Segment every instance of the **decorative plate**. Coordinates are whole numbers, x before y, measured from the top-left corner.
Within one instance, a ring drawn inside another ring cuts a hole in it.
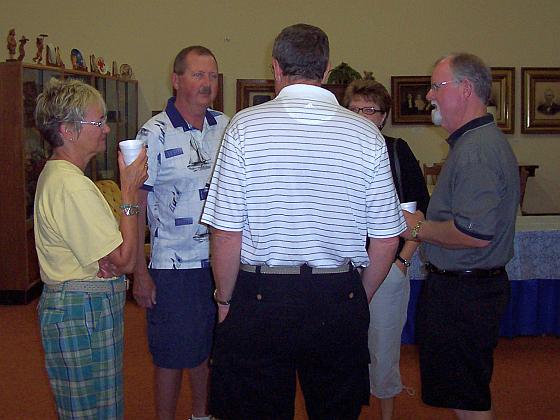
[[[82,53],[77,49],[72,49],[71,52],[71,61],[73,69],[78,70],[86,70],[86,68],[83,57]]]

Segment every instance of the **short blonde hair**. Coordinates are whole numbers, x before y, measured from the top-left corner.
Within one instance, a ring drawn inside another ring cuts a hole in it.
[[[61,81],[53,77],[47,85],[44,90],[38,97],[35,112],[35,119],[37,128],[43,137],[53,149],[63,145],[63,141],[59,133],[59,128],[62,123],[74,123],[77,132],[81,132],[81,125],[79,121],[84,120],[88,107],[94,104],[99,104],[106,115],[106,105],[100,93],[93,87],[81,81],[73,79],[69,79]]]

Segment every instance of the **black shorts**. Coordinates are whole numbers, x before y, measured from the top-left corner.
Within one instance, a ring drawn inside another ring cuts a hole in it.
[[[488,411],[491,407],[490,383],[493,369],[493,352],[497,344],[500,323],[509,299],[510,287],[507,274],[489,278],[470,278],[450,277],[432,273],[423,284],[416,317],[422,388],[422,398],[425,403],[433,406],[475,411]]]
[[[294,403],[297,373],[305,400],[309,419],[357,419],[362,405],[368,404],[369,394],[367,333],[369,321],[369,313],[367,299],[358,273],[354,271],[349,273],[317,275],[269,275],[240,272],[237,281],[228,315],[217,327],[211,361],[210,412],[216,417],[229,420],[292,419],[294,415]]]

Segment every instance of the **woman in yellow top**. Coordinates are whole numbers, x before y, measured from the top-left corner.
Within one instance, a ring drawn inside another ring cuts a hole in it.
[[[133,271],[138,240],[137,205],[137,191],[147,178],[146,165],[147,159],[145,149],[131,165],[126,166],[120,152],[118,159],[123,203],[120,224],[116,222],[108,204],[95,185],[84,173],[86,166],[96,154],[105,151],[107,134],[111,131],[106,122],[106,106],[99,92],[85,83],[75,80],[60,81],[53,78],[38,98],[35,114],[37,128],[53,150],[39,178],[34,207],[34,223],[36,247],[40,265],[41,278],[45,284],[38,308],[46,366],[60,419],[94,418],[123,419],[124,405],[122,382],[123,318],[126,287],[124,273]],[[101,271],[108,278],[97,277]]]

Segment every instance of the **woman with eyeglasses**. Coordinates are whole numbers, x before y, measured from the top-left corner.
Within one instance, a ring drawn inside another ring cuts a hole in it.
[[[34,230],[41,277],[44,287],[38,308],[41,334],[47,369],[52,391],[55,397],[59,419],[95,418],[100,419],[123,419],[124,410],[122,366],[123,362],[123,317],[126,289],[125,272],[131,272],[135,263],[136,249],[138,241],[137,200],[138,189],[147,178],[145,149],[131,165],[126,166],[120,152],[118,158],[123,205],[120,223],[116,221],[108,204],[93,182],[84,175],[85,168],[96,154],[105,151],[107,134],[110,130],[106,123],[106,106],[99,92],[81,81],[52,79],[38,98],[35,114],[37,128],[53,152],[39,176],[34,206]]]
[[[381,419],[386,420],[393,418],[394,397],[403,390],[399,368],[401,336],[406,319],[410,290],[410,285],[407,270],[419,242],[400,240],[394,262],[387,276],[375,293],[370,304],[370,324],[368,334],[368,343],[371,361],[370,368],[370,393],[380,400]],[[417,209],[425,213],[429,202],[429,196],[421,170],[414,155],[406,142],[399,138],[384,136],[387,147],[393,178],[398,195],[401,202],[417,201]],[[372,122],[382,131],[391,108],[391,97],[383,85],[373,80],[362,79],[351,82],[345,91],[344,104],[348,109],[361,115]]]

